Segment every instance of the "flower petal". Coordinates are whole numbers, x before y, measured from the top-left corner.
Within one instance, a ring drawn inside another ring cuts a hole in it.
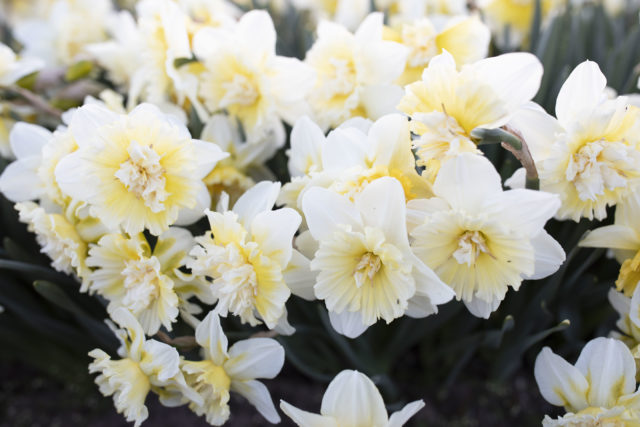
[[[339,314],[329,310],[329,315],[330,323],[337,332],[347,337],[352,339],[356,338],[366,331],[368,326],[363,323],[362,318],[362,314],[359,312],[350,312],[345,310]]]
[[[362,216],[365,226],[369,226],[381,229],[385,235],[385,240],[391,242],[396,246],[400,248],[408,248],[409,245],[406,227],[406,204],[404,191],[402,186],[397,179],[389,177],[383,177],[375,180],[368,184],[356,199],[356,205]]]
[[[388,417],[382,396],[372,381],[365,375],[357,371],[349,370],[343,370],[330,383],[323,397],[320,414],[335,417],[339,425],[372,425],[387,425]]]
[[[545,346],[539,354],[536,359],[534,370],[534,375],[542,396],[550,403],[557,406],[562,406],[569,407],[577,411],[583,409],[588,406],[586,398],[586,393],[589,388],[589,384],[580,371],[561,357],[557,355],[549,348]]]
[[[279,194],[281,184],[277,182],[261,181],[247,191],[238,199],[232,210],[238,215],[239,221],[248,230],[252,221],[257,214],[264,211],[270,211],[273,207]]]
[[[264,255],[276,261],[284,269],[291,259],[292,247],[293,238],[301,223],[301,217],[299,213],[290,208],[284,208],[274,211],[264,211],[257,214],[251,224],[251,231],[254,241],[258,244]]]
[[[282,400],[281,399],[280,406],[281,410],[296,424],[301,427],[338,427],[336,420],[334,418],[313,413],[301,410]]]
[[[589,389],[587,395],[587,399],[589,406],[611,407],[615,406],[617,399],[622,396],[633,392],[635,388],[636,365],[633,357],[627,346],[620,341],[610,338],[601,337],[590,341],[583,349],[575,365],[578,370],[582,373],[589,383]]]
[[[207,350],[209,358],[217,365],[222,365],[228,356],[227,348],[228,346],[228,340],[221,326],[219,315],[215,310],[211,310],[204,319],[197,327],[195,333],[197,343]]]
[[[563,85],[558,95],[556,103],[556,115],[560,123],[565,126],[572,123],[586,111],[590,111],[594,109],[605,99],[605,95],[604,91],[607,84],[606,78],[600,69],[597,63],[590,61],[585,61],[577,66],[569,76]]]
[[[361,228],[361,223],[360,214],[354,205],[345,197],[339,195],[329,190],[322,188],[315,187],[308,190],[304,195],[302,201],[302,206],[303,210],[309,230],[314,239],[318,241],[326,240],[337,229],[339,225],[350,225],[354,227]]]
[[[279,423],[281,420],[274,405],[270,394],[267,388],[263,383],[253,380],[248,381],[232,381],[231,386],[231,390],[240,394],[246,398],[260,413],[268,422],[275,424]]]
[[[394,412],[390,417],[388,422],[387,427],[401,427],[414,415],[425,406],[424,400],[419,400],[410,403],[406,405],[399,411]]]
[[[250,338],[250,339],[238,341],[229,349],[229,359],[224,363],[225,370],[232,379],[241,381],[259,378],[274,378],[280,371],[284,363],[284,349],[278,342],[273,339],[267,338]]]
[[[608,225],[591,231],[579,242],[579,246],[584,247],[592,247],[616,249],[631,250],[636,251],[640,249],[640,240],[638,234],[632,229],[623,225]]]
[[[536,280],[544,278],[556,272],[566,259],[565,253],[561,245],[546,232],[543,230],[530,241],[534,249],[535,263],[533,275],[523,277],[530,280]]]
[[[17,122],[11,129],[9,140],[13,153],[17,159],[33,156],[40,156],[42,148],[52,139],[53,135],[51,132],[43,127],[23,122]]]

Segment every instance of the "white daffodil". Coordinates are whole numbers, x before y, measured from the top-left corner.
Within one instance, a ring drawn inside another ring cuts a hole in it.
[[[319,272],[313,289],[317,298],[325,301],[332,324],[337,331],[354,339],[382,317],[387,323],[405,314],[415,317],[423,317],[437,312],[437,305],[448,302],[453,296],[453,292],[427,267],[411,253],[405,222],[406,203],[402,185],[394,178],[384,177],[371,182],[352,202],[346,197],[324,188],[310,188],[304,196],[302,204],[309,231],[319,246],[311,263],[311,269]]]
[[[216,310],[224,317],[230,312],[240,317],[242,321],[255,325],[263,321],[271,330],[286,316],[285,303],[292,292],[287,285],[286,271],[291,262],[296,263],[299,257],[292,248],[292,239],[301,222],[300,214],[289,208],[271,211],[280,190],[280,184],[265,181],[256,185],[241,196],[230,211],[223,206],[222,212],[207,212],[211,230],[203,236],[195,238],[198,244],[189,254],[194,258],[187,264],[194,274],[213,279],[211,290],[218,301]]]
[[[179,313],[179,305],[194,293],[211,304],[213,299],[204,285],[180,272],[179,268],[185,265],[187,255],[194,242],[188,230],[172,227],[160,235],[152,251],[143,235],[138,234],[128,238],[120,234],[107,234],[91,247],[85,263],[94,269],[88,277],[89,285],[88,290],[99,294],[109,301],[107,309],[110,314],[121,307],[125,308],[137,318],[147,335],[154,335],[163,326],[170,331]]]
[[[371,13],[360,25],[354,35],[341,25],[323,20],[318,27],[318,38],[307,53],[305,60],[316,72],[315,86],[309,97],[315,120],[324,129],[337,126],[351,117],[364,117],[376,119],[395,110],[395,105],[402,95],[400,87],[394,85],[395,80],[401,75],[404,70],[408,49],[398,43],[383,40],[383,13]]]
[[[95,349],[88,353],[94,360],[89,366],[89,373],[99,373],[95,381],[104,396],[113,396],[116,409],[137,427],[149,416],[145,401],[150,390],[159,394],[161,402],[165,400],[165,388],[176,389],[193,402],[202,403],[202,397],[189,388],[180,369],[180,357],[175,348],[152,339],[146,341],[144,332],[135,318],[126,309],[122,308],[112,312],[111,317],[122,329],[118,330],[112,327],[121,343],[118,353],[122,360],[111,360],[110,356],[100,349]]]
[[[313,71],[306,65],[297,59],[275,55],[276,32],[269,14],[265,11],[252,11],[245,14],[233,28],[204,28],[195,35],[193,43],[195,54],[205,68],[201,73],[199,94],[209,112],[214,113],[226,110],[230,116],[240,121],[250,143],[282,134],[282,121],[291,124],[308,109],[305,98],[313,85]],[[279,145],[285,142],[281,139]]]
[[[0,42],[0,86],[8,86],[14,83],[21,78],[42,68],[44,64],[39,58],[18,58],[11,48]]]
[[[69,128],[79,148],[61,160],[55,170],[56,179],[63,192],[73,198],[91,204],[91,213],[111,229],[122,226],[128,234],[136,234],[147,228],[153,235],[159,235],[178,220],[180,224],[193,222],[202,216],[203,210],[211,204],[209,194],[202,180],[213,168],[218,161],[228,156],[213,144],[192,139],[186,127],[171,116],[161,113],[157,107],[149,104],[142,104],[127,115],[117,114],[97,105],[84,105],[73,114]]]
[[[212,207],[218,202],[223,192],[228,194],[232,205],[245,192],[254,185],[257,181],[274,179],[273,175],[264,164],[273,156],[279,147],[275,142],[281,138],[262,141],[252,144],[242,140],[237,124],[231,117],[217,113],[211,117],[204,127],[200,136],[201,140],[211,142],[230,154],[228,158],[221,160],[204,179],[212,198]]]
[[[612,249],[617,260],[622,264],[616,284],[617,290],[622,291],[629,297],[633,295],[640,279],[640,194],[633,193],[617,205],[614,224],[598,228],[589,232],[578,245],[584,247],[596,247]]]
[[[484,16],[486,21],[492,28],[495,35],[496,42],[500,45],[511,47],[520,45],[528,39],[536,8],[536,0],[480,0],[478,5]],[[551,17],[565,2],[558,0],[542,0],[540,3],[543,23]]]
[[[384,34],[385,39],[401,43],[409,49],[406,67],[397,84],[405,85],[420,80],[424,69],[428,66],[431,59],[446,50],[452,55],[458,68],[487,57],[490,39],[490,31],[477,15],[472,16],[458,16],[450,18],[436,18],[430,19],[426,17],[418,19],[414,17],[403,19],[399,18],[393,21],[391,25]]]
[[[107,39],[106,23],[113,12],[113,3],[109,0],[56,0],[51,6],[48,12],[41,18],[28,19],[17,23],[14,29],[14,34],[17,40],[24,45],[23,53],[27,56],[40,58],[50,66],[63,65],[71,65],[76,61],[87,56],[83,48],[89,44],[103,41]]]
[[[542,396],[550,403],[557,406],[564,406],[567,414],[555,420],[546,415],[542,426],[593,426],[636,425],[640,420],[640,395],[636,390],[636,366],[632,355],[627,347],[620,341],[610,338],[596,338],[588,343],[583,349],[575,365],[570,364],[547,347],[543,348],[536,360],[534,374]]]
[[[595,62],[586,61],[576,67],[561,88],[556,103],[557,120],[535,106],[521,109],[510,125],[522,134],[528,145],[538,171],[541,190],[558,194],[563,202],[557,215],[558,219],[571,219],[577,222],[583,217],[601,220],[606,217],[606,207],[615,205],[637,189],[640,184],[640,109],[631,105],[626,97],[622,96],[611,100],[606,97],[606,79]],[[513,186],[522,186],[524,181],[524,170],[519,170],[506,184]]]
[[[280,404],[282,411],[300,427],[401,427],[425,405],[421,399],[410,403],[389,417],[382,397],[375,385],[367,376],[357,371],[349,370],[343,370],[331,381],[324,394],[321,405],[320,414],[311,413],[297,408],[282,400]]]
[[[405,95],[397,107],[412,118],[410,129],[421,137],[413,142],[418,158],[418,165],[426,166],[426,173],[433,181],[442,162],[463,152],[480,153],[470,135],[475,128],[495,128],[505,125],[517,109],[532,99],[538,90],[543,70],[540,61],[533,55],[526,53],[512,53],[481,60],[457,70],[455,61],[449,52],[445,52],[433,58],[423,73],[422,79],[405,87]]]
[[[89,271],[86,264],[87,244],[79,234],[73,224],[69,222],[65,216],[57,213],[47,213],[44,208],[32,202],[16,203],[15,208],[19,213],[19,220],[27,225],[28,230],[35,233],[37,241],[41,247],[41,252],[46,254],[52,261],[51,265],[56,270],[68,274],[75,274],[82,279],[86,279]]]
[[[274,406],[268,390],[265,385],[256,379],[274,379],[284,365],[284,348],[272,338],[252,338],[239,341],[228,348],[228,341],[221,327],[218,313],[213,309],[196,328],[196,341],[202,348],[203,361],[182,360],[181,367],[188,384],[198,393],[201,399],[190,403],[189,407],[198,415],[204,415],[210,424],[218,426],[224,424],[230,416],[229,399],[231,390],[245,397],[270,423],[280,423],[280,418]]]
[[[429,199],[416,199],[408,203],[410,229],[413,250],[420,259],[437,273],[442,280],[454,289],[457,299],[463,301],[473,315],[486,318],[498,308],[510,286],[517,291],[523,279],[540,279],[554,273],[565,260],[565,254],[562,248],[543,228],[546,221],[554,215],[559,206],[558,197],[549,193],[530,190],[517,190],[503,191],[500,177],[491,162],[482,156],[466,153],[445,162],[439,172],[433,187],[436,197]]]

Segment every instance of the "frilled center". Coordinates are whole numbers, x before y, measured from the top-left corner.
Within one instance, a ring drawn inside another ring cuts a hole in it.
[[[412,25],[404,25],[402,29],[402,40],[404,45],[410,48],[410,52],[408,58],[408,63],[410,67],[426,66],[432,58],[438,54],[438,50],[435,39],[436,33],[431,23],[427,20],[422,20]]]
[[[124,287],[126,292],[122,301],[127,308],[134,313],[138,313],[147,308],[159,295],[159,284],[161,272],[161,266],[159,260],[153,256],[150,258],[142,257],[138,259],[125,261],[125,267],[120,274],[124,277]]]
[[[367,282],[373,283],[373,279],[382,266],[382,262],[379,256],[371,252],[367,252],[362,256],[355,269],[354,276],[357,288],[360,288]]]
[[[257,276],[252,264],[248,262],[243,250],[236,243],[230,243],[223,247],[218,246],[213,255],[213,262],[215,265],[216,276],[214,279],[215,293],[219,300],[219,304],[235,314],[241,315],[252,311],[258,291],[258,285]],[[253,244],[248,242],[247,247]]]
[[[129,158],[122,163],[114,176],[124,185],[128,191],[132,193],[154,212],[159,212],[164,210],[164,203],[169,195],[166,189],[166,185],[165,170],[161,163],[161,157],[155,151],[152,145],[148,146],[140,145],[135,141],[132,141],[128,149]]]
[[[323,89],[329,98],[338,95],[349,95],[355,90],[357,79],[356,69],[352,60],[333,57],[328,60],[332,71],[329,79],[323,85]]]
[[[604,194],[605,190],[613,190],[617,188],[626,186],[628,178],[636,174],[636,153],[632,153],[632,148],[621,142],[610,142],[603,140],[586,143],[570,158],[566,173],[567,180],[573,182],[581,200],[596,200],[598,196]]]
[[[224,90],[224,95],[220,102],[220,106],[223,108],[234,105],[247,106],[253,105],[257,100],[259,96],[259,92],[254,81],[248,77],[242,74],[236,74],[231,81],[223,82],[222,86]]]
[[[466,231],[458,238],[458,248],[453,252],[453,256],[459,264],[466,264],[470,266],[474,265],[479,256],[483,253],[491,254],[491,253],[486,243],[486,239],[482,233],[478,231]]]

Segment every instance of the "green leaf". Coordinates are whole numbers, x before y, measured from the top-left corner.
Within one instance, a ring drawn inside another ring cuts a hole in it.
[[[86,77],[90,74],[94,67],[93,61],[83,60],[80,61],[75,63],[68,67],[65,73],[65,77],[64,77],[67,82],[71,82],[79,80]]]

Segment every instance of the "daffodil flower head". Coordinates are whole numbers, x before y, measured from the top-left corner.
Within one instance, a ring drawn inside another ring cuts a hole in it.
[[[547,347],[541,351],[536,360],[534,372],[537,384],[543,397],[550,403],[557,406],[564,406],[567,414],[555,420],[546,415],[543,426],[581,425],[585,426],[608,425],[633,425],[639,422],[640,397],[636,387],[636,366],[633,356],[625,344],[612,338],[597,338],[590,341],[583,349],[575,365],[570,364]]]
[[[148,393],[152,390],[159,392],[162,400],[162,388],[177,388],[190,399],[200,403],[201,399],[199,395],[189,388],[180,369],[180,358],[176,349],[166,344],[153,340],[145,340],[144,333],[140,325],[130,312],[123,308],[119,308],[110,315],[113,321],[123,329],[116,329],[109,323],[121,342],[121,346],[118,352],[122,359],[113,361],[103,350],[97,349],[92,350],[89,354],[94,360],[89,366],[89,373],[99,373],[95,381],[103,395],[108,396],[113,395],[115,405],[118,412],[122,414],[137,427],[148,417],[148,410],[144,403]]]
[[[187,230],[176,227],[172,227],[159,236],[152,252],[142,233],[128,237],[119,233],[105,235],[94,245],[90,248],[87,263],[93,270],[88,278],[90,282],[89,291],[97,293],[109,300],[108,311],[112,312],[122,306],[130,311],[138,320],[147,334],[154,335],[162,325],[168,330],[172,330],[172,323],[176,321],[179,311],[181,287],[197,292],[196,283],[189,283],[178,269],[186,263],[187,255],[193,244],[193,238]],[[183,301],[189,294],[182,296]]]
[[[471,131],[478,127],[492,129],[506,124],[517,109],[532,99],[538,90],[542,74],[542,66],[536,57],[527,53],[511,53],[481,60],[463,67],[458,71],[453,56],[446,50],[439,55],[433,58],[422,74],[422,79],[405,87],[405,94],[397,108],[412,117],[411,130],[421,137],[413,142],[418,158],[418,165],[426,166],[428,175],[433,181],[441,163],[450,158],[464,152],[480,153],[471,137]]]
[[[403,73],[408,49],[399,43],[383,40],[383,15],[379,13],[371,13],[360,25],[354,35],[342,26],[333,22],[323,21],[318,25],[318,38],[307,54],[305,60],[317,73],[316,83],[309,99],[317,123],[324,129],[337,126],[351,117],[364,117],[374,119],[394,111],[395,104],[401,97],[402,90],[392,83]]]
[[[445,162],[439,172],[433,187],[436,197],[429,199],[416,199],[408,203],[410,231],[413,250],[422,261],[436,272],[441,279],[455,290],[457,299],[463,301],[472,314],[486,318],[499,306],[509,287],[518,289],[523,279],[536,279],[545,277],[555,272],[566,258],[561,246],[543,229],[545,222],[554,215],[560,205],[558,197],[549,193],[530,190],[503,191],[500,176],[486,157],[467,152]]]
[[[303,197],[303,209],[310,233],[320,246],[311,262],[311,269],[318,272],[314,290],[316,297],[324,301],[329,312],[331,323],[337,331],[354,339],[382,317],[387,323],[405,314],[420,318],[438,311],[436,305],[445,303],[453,297],[453,293],[435,274],[412,254],[405,225],[406,202],[400,183],[393,178],[384,177],[371,182],[353,201],[330,190],[318,187],[309,189]]]
[[[161,113],[158,108],[150,104],[141,104],[127,115],[114,113],[107,109],[94,104],[81,107],[73,115],[69,128],[79,148],[61,160],[55,170],[56,179],[62,191],[74,199],[91,204],[91,213],[112,230],[120,226],[129,234],[136,234],[147,228],[153,235],[159,235],[174,223],[185,224],[193,222],[202,216],[202,212],[210,203],[209,195],[202,179],[208,174],[218,161],[228,156],[215,145],[192,139],[186,127],[172,116]]]
[[[389,417],[382,397],[375,385],[367,376],[357,371],[349,370],[343,370],[330,383],[324,394],[319,415],[299,409],[284,401],[280,403],[281,410],[300,427],[316,426],[337,427],[401,427],[425,405],[421,399],[410,403]]]
[[[239,341],[228,348],[228,340],[222,329],[217,311],[213,309],[196,328],[196,340],[202,348],[203,361],[181,361],[181,367],[188,383],[201,397],[201,401],[192,401],[189,406],[197,415],[205,415],[208,422],[213,425],[223,425],[230,416],[229,400],[231,391],[241,394],[271,423],[278,423],[280,419],[265,385],[255,379],[272,379],[279,373],[284,363],[284,350],[278,342],[270,338],[253,338]]]
[[[522,109],[514,118],[512,125],[521,132],[529,147],[539,173],[541,190],[557,193],[561,197],[562,205],[558,213],[558,219],[571,219],[577,222],[582,217],[601,220],[606,217],[606,207],[615,205],[635,191],[640,183],[640,133],[638,129],[640,109],[631,105],[628,99],[623,96],[608,100],[606,93],[606,79],[595,62],[585,61],[574,69],[561,88],[556,103],[557,120],[535,107]],[[512,186],[520,186],[524,172],[520,171],[507,183]]]
[[[231,211],[216,212],[206,211],[211,228],[210,232],[195,239],[198,244],[190,253],[193,259],[187,264],[194,274],[212,279],[211,290],[216,298],[220,315],[225,316],[230,312],[240,317],[242,321],[255,325],[261,322],[256,315],[265,322],[269,328],[274,328],[285,312],[284,305],[291,293],[285,282],[284,272],[292,257],[292,239],[301,222],[300,214],[289,208],[271,210],[279,194],[280,184],[263,181],[255,186],[238,199]]]
[[[240,121],[250,142],[257,142],[274,132],[282,137],[278,144],[284,144],[284,136],[282,132],[282,120],[291,124],[306,111],[307,107],[304,99],[313,85],[314,73],[307,65],[296,59],[277,56],[275,51],[276,34],[271,17],[266,11],[250,11],[241,17],[236,26],[228,29],[212,28],[204,28],[195,35],[193,44],[195,55],[202,60],[206,70],[201,73],[199,93],[209,111],[213,113],[225,110],[234,118]]]

